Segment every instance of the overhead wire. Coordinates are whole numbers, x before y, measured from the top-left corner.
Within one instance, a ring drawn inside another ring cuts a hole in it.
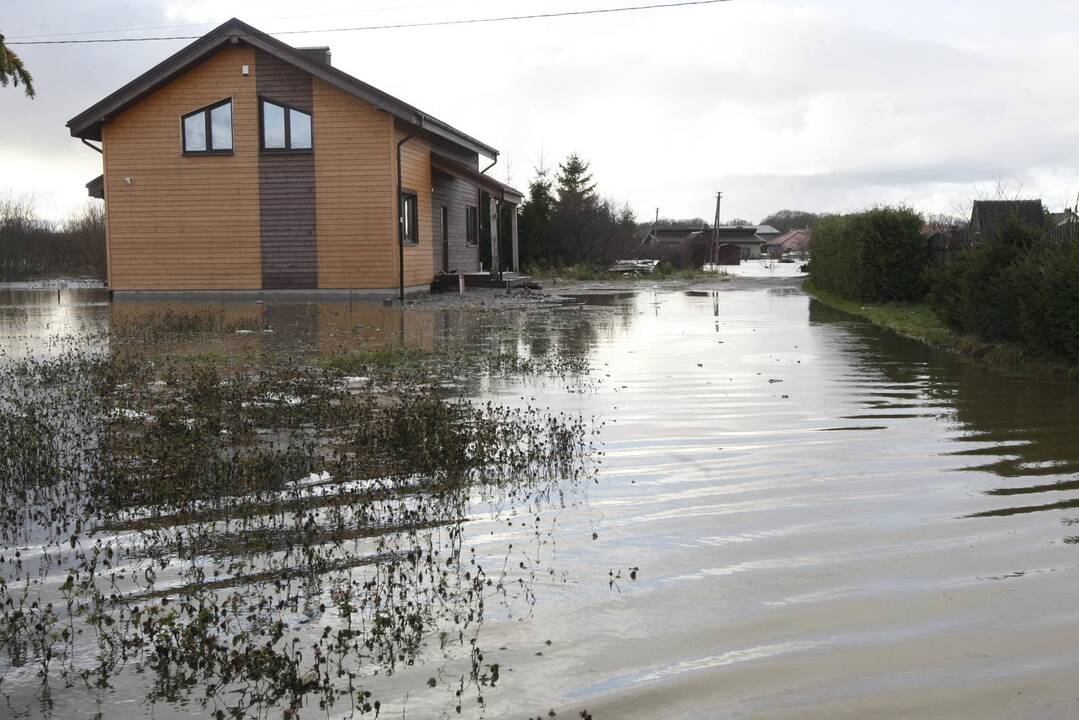
[[[289,30],[267,33],[271,35],[288,35],[343,32],[353,32],[471,25],[570,17],[611,14],[694,6],[712,5],[730,2],[734,0],[683,0],[679,2],[654,3],[641,5],[529,14],[479,18],[474,18],[333,28],[294,30]],[[202,35],[173,35],[126,38],[88,38],[57,40],[14,40],[4,43],[9,46],[20,45],[53,45],[121,43],[199,39]]]

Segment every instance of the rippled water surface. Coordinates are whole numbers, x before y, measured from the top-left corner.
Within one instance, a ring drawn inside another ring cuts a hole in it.
[[[1047,380],[987,370],[888,334],[824,307],[794,288],[772,281],[699,291],[641,288],[570,295],[554,307],[500,309],[435,303],[405,309],[361,304],[227,305],[227,313],[255,313],[281,332],[259,342],[317,353],[359,344],[436,346],[453,335],[481,347],[511,342],[535,351],[554,343],[588,358],[592,382],[577,384],[552,379],[485,379],[475,397],[513,406],[536,404],[597,418],[603,454],[596,483],[515,522],[478,503],[466,528],[466,544],[489,565],[505,555],[507,543],[532,544],[534,603],[492,611],[482,627],[483,640],[503,669],[499,685],[486,693],[486,717],[575,716],[585,707],[595,718],[1010,717],[1069,718],[1079,715],[1073,680],[1079,654],[1079,394]],[[74,296],[51,300],[14,298],[0,312],[0,341],[8,358],[50,352],[40,337],[104,326],[159,303],[104,303]],[[389,717],[455,715],[445,690],[425,686],[433,666],[422,663],[373,682]],[[104,717],[163,717],[200,711],[149,709],[120,685],[108,699]]]

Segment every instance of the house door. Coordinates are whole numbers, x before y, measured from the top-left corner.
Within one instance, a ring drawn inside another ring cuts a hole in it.
[[[448,223],[449,225],[448,208],[445,206],[441,206],[441,227],[442,259],[442,271],[448,273],[450,269],[449,262],[449,238]]]

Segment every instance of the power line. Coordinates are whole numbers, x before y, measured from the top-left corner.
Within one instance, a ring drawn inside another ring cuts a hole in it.
[[[340,32],[349,32],[451,26],[483,24],[556,18],[621,13],[682,7],[710,5],[729,2],[734,0],[684,0],[680,2],[658,3],[644,5],[532,14],[522,15],[392,24],[305,30],[292,30],[270,33],[272,35],[286,35]],[[97,44],[200,39],[201,35],[177,35],[148,37],[12,41],[4,44],[11,46],[22,45]]]
[[[24,41],[63,37],[151,31],[156,30],[173,30],[182,28],[209,27],[219,25],[221,21],[150,26],[56,33],[33,34],[14,36],[8,36],[6,44],[12,44],[16,41]],[[335,12],[277,16],[265,18],[271,20],[283,20],[306,19],[321,17],[364,14],[379,12],[415,9],[450,4],[450,2],[431,2],[419,4],[387,6]]]

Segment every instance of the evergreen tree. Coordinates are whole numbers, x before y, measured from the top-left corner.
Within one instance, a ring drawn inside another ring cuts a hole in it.
[[[536,177],[529,183],[528,196],[522,205],[519,223],[519,251],[521,264],[526,267],[538,261],[547,249],[546,244],[549,237],[549,227],[555,200],[552,192],[553,184],[549,177],[549,172],[542,160],[536,168]]]
[[[26,95],[32,99],[35,95],[32,76],[26,69],[20,58],[4,44],[4,36],[0,33],[0,87],[5,87],[10,83],[17,88],[21,82]]]
[[[595,203],[595,185],[589,172],[590,164],[582,159],[574,152],[559,166],[558,183],[558,204],[561,210],[571,210],[586,209]]]
[[[556,267],[579,264],[602,267],[617,259],[635,256],[640,243],[636,235],[636,221],[628,206],[619,207],[597,195],[587,162],[573,153],[560,166],[555,181],[551,181],[542,162],[536,170],[536,176],[529,186],[529,196],[522,208],[519,228],[521,259],[526,264],[540,263]]]

